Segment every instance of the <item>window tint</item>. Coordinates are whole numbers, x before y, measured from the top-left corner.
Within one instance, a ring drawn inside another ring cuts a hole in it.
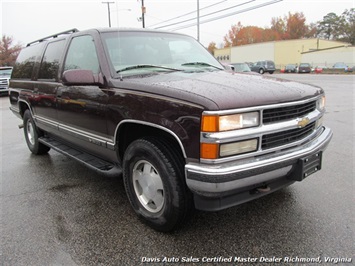
[[[31,79],[32,74],[35,64],[39,59],[43,46],[43,44],[39,44],[35,45],[29,46],[21,50],[21,51],[16,61],[16,63],[13,70],[12,77],[12,78],[25,79]]]
[[[65,40],[60,40],[62,41],[53,42],[48,45],[44,54],[40,68],[38,79],[51,79],[55,80],[57,78],[57,74],[59,66],[59,60],[64,48],[64,46]]]
[[[93,38],[88,35],[84,36],[81,36],[73,38],[70,45],[66,59],[65,63],[64,70],[79,69],[92,70],[94,74],[99,73],[99,64],[97,55]]]

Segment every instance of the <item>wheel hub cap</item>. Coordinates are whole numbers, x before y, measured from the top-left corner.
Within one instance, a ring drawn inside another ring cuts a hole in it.
[[[145,209],[150,212],[157,213],[163,208],[164,204],[164,192],[162,180],[158,172],[153,165],[149,162],[144,160],[140,160],[134,165],[133,170],[133,182],[134,190],[139,201]]]

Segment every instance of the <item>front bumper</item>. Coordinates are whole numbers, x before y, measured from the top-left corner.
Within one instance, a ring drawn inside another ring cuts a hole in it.
[[[316,138],[306,144],[282,151],[261,156],[254,158],[220,164],[212,164],[190,163],[186,164],[185,168],[187,185],[194,194],[195,198],[195,208],[203,210],[218,210],[233,206],[262,196],[289,185],[300,179],[293,176],[301,171],[299,161],[303,158],[320,154],[325,150],[332,137],[332,132],[329,128],[323,127],[322,133]]]
[[[0,87],[0,94],[8,94],[9,92],[9,88],[7,87]]]

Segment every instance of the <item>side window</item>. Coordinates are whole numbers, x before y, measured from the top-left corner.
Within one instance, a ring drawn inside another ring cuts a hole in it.
[[[65,40],[49,43],[44,54],[40,68],[39,73],[38,79],[50,79],[54,80],[57,78],[57,74],[59,66],[59,60],[62,54],[64,47]]]
[[[65,62],[64,69],[65,70],[75,69],[79,69],[92,70],[94,74],[99,73],[99,64],[97,55],[93,38],[88,35],[84,35],[86,36],[81,36],[73,38],[69,47]]]
[[[33,70],[36,62],[38,62],[40,56],[42,51],[43,45],[44,44],[35,44],[37,45],[33,45],[23,48],[20,53],[16,61],[16,63],[13,70],[12,77],[12,78],[25,79],[31,79]]]

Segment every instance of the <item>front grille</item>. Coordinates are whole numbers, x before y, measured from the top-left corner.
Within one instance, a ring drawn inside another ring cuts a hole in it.
[[[302,104],[291,106],[268,109],[263,110],[263,123],[265,124],[277,122],[280,122],[292,119],[299,117],[302,117],[316,109],[316,101],[312,101],[304,104]]]
[[[0,85],[8,85],[8,83],[7,79],[0,79]]]
[[[304,138],[312,133],[315,127],[315,122],[314,122],[302,128],[299,128],[275,133],[267,134],[262,137],[262,148],[263,150],[273,148],[279,146],[286,145]]]

